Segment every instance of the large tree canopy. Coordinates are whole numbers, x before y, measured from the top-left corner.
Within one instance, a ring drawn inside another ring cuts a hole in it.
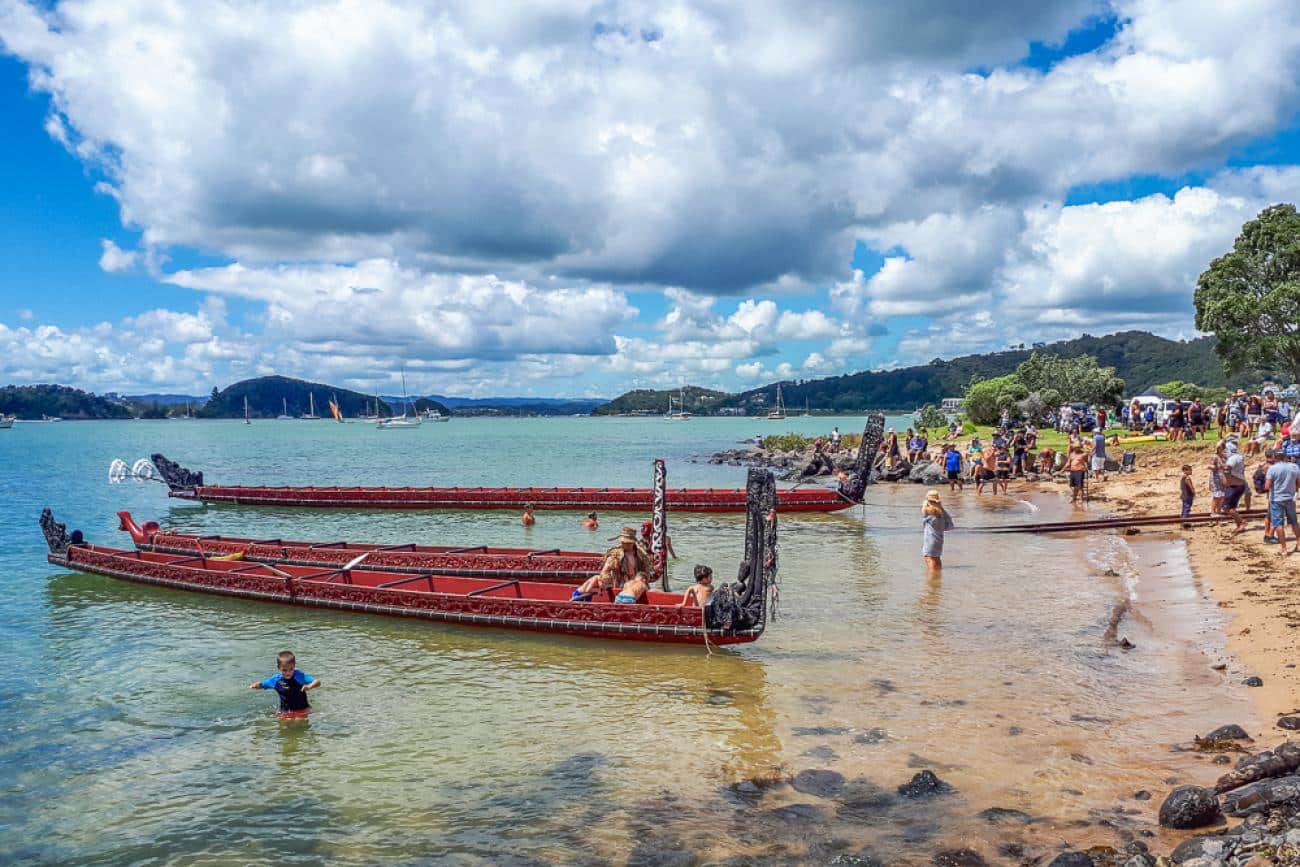
[[[1047,395],[1054,392],[1062,401],[1087,403],[1091,405],[1114,406],[1122,396],[1126,382],[1117,376],[1113,367],[1100,367],[1095,357],[1084,355],[1070,358],[1035,352],[1018,366],[1015,375],[1028,391]]]
[[[1249,368],[1286,369],[1294,381],[1300,381],[1300,216],[1292,204],[1278,204],[1265,209],[1257,218],[1246,223],[1230,252],[1214,260],[1198,280],[1194,298],[1197,329],[1216,334],[1216,350],[1230,373],[1239,373]]]

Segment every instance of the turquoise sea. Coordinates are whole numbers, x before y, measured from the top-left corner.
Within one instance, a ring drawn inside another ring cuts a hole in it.
[[[867,507],[828,516],[786,517],[781,526],[781,615],[758,643],[723,651],[605,643],[285,608],[143,587],[49,567],[36,520],[43,505],[94,542],[126,544],[113,513],[120,508],[184,531],[252,536],[603,549],[620,526],[645,516],[608,513],[596,534],[578,528],[578,514],[544,512],[529,530],[512,513],[364,512],[210,507],[168,500],[160,483],[108,484],[108,463],[160,451],[220,483],[649,485],[653,457],[667,458],[670,485],[741,486],[744,469],[707,464],[708,455],[758,433],[861,431],[862,417],[790,419],[461,419],[405,432],[308,421],[99,422],[19,425],[0,433],[2,667],[0,690],[0,863],[153,864],[587,864],[824,863],[872,854],[886,864],[928,864],[940,849],[973,848],[994,864],[1010,839],[1032,852],[1154,831],[1153,808],[1129,796],[1166,778],[1201,779],[1213,769],[1169,746],[1220,723],[1252,718],[1242,691],[1219,682],[1204,660],[1222,655],[1221,614],[1206,600],[1177,543],[1155,537],[1036,538],[951,534],[942,578],[928,580],[919,557],[918,487],[872,488]],[[732,575],[742,546],[740,515],[670,515],[679,587],[695,561]],[[273,671],[276,651],[294,649],[302,669],[323,680],[309,723],[283,723],[274,714],[274,697],[245,688]],[[949,499],[959,527],[1065,516],[1059,495],[1016,496]],[[955,791],[925,804],[901,799],[894,790],[922,768],[934,769]],[[1138,648],[1123,652],[1106,632],[1113,611],[1130,602],[1121,630]],[[980,812],[992,807],[1021,810],[1039,821],[997,825]]]

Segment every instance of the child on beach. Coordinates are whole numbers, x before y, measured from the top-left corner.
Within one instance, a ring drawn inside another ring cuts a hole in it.
[[[942,504],[939,492],[931,489],[926,495],[922,508],[923,522],[923,543],[922,554],[929,573],[933,575],[942,569],[942,558],[945,532],[954,528],[954,523]]]
[[[712,582],[713,576],[712,571],[708,566],[696,565],[694,569],[695,584],[687,588],[681,601],[677,607],[695,607],[704,608],[712,592]]]
[[[1181,517],[1186,518],[1190,516],[1195,498],[1195,486],[1192,477],[1192,466],[1185,464],[1182,468],[1182,476],[1180,482]]]
[[[279,697],[280,713],[300,713],[311,709],[305,693],[320,686],[322,682],[301,671],[296,669],[296,658],[292,651],[283,651],[278,654],[277,662],[278,672],[264,680],[252,683],[248,689],[268,689],[275,690]]]

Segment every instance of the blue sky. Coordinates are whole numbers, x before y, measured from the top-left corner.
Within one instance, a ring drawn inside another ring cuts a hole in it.
[[[692,383],[738,390],[778,378],[809,378],[1132,327],[1190,337],[1194,279],[1262,206],[1296,199],[1300,150],[1300,9],[1280,1],[1252,11],[1202,1],[1004,0],[973,13],[959,0],[935,0],[922,29],[895,3],[828,3],[818,21],[777,0],[738,12],[710,4],[573,4],[544,14],[528,4],[507,11],[451,2],[440,17],[400,0],[299,6],[211,3],[181,19],[151,3],[87,1],[74,6],[6,0],[0,14],[0,347],[5,381],[61,381],[97,390],[203,391],[272,371],[382,390],[405,368],[419,389],[454,394],[614,395],[628,388]]]

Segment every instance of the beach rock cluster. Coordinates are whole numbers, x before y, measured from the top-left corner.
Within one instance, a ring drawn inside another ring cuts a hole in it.
[[[812,449],[783,451],[760,449],[755,446],[722,450],[713,454],[707,462],[717,465],[769,467],[777,471],[778,478],[785,480],[830,475],[832,471],[819,461],[814,466]],[[857,454],[851,450],[841,450],[837,452],[826,452],[837,470],[849,470],[853,468]]]

